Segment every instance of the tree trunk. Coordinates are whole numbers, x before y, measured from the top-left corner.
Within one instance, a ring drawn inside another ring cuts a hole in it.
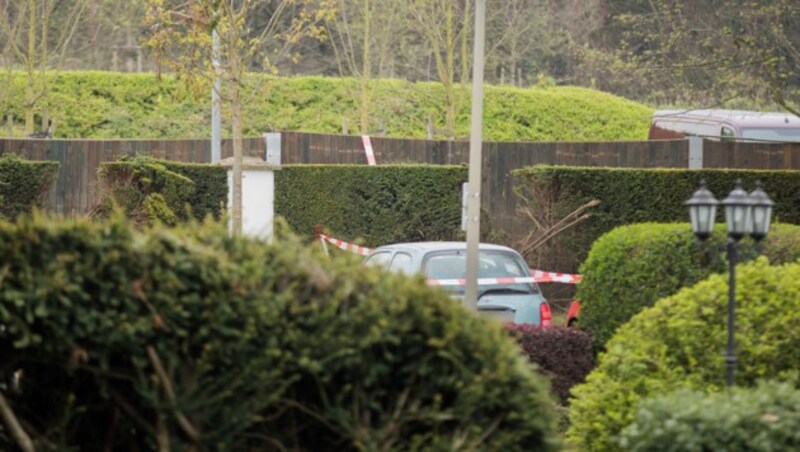
[[[26,66],[27,81],[26,85],[24,106],[25,110],[25,126],[24,130],[26,135],[33,133],[34,129],[35,82],[36,48],[36,41],[37,22],[36,17],[37,13],[36,0],[28,0],[28,40]]]
[[[368,134],[369,120],[369,85],[371,72],[370,49],[370,25],[371,17],[369,0],[364,0],[364,24],[363,65],[361,81],[361,113],[360,118],[362,134]]]

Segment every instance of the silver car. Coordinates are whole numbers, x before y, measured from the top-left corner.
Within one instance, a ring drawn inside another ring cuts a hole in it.
[[[478,300],[478,311],[498,317],[504,317],[514,323],[548,326],[551,322],[551,314],[549,305],[531,276],[529,267],[519,253],[508,247],[483,243],[479,245]],[[415,242],[382,246],[373,250],[364,261],[368,265],[378,267],[392,272],[411,275],[420,273],[424,275],[429,285],[441,286],[452,293],[453,297],[462,298],[465,290],[466,242]]]

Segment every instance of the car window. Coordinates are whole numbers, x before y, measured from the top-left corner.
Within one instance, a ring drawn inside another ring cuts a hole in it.
[[[501,251],[480,250],[479,255],[479,278],[494,278],[529,277],[527,267],[520,257],[513,253]],[[464,279],[466,267],[466,253],[463,249],[430,253],[426,256],[423,265],[423,271],[427,279],[445,280],[452,279]],[[525,283],[509,284],[500,286],[518,287],[527,287],[533,292],[537,292],[538,288],[535,284]],[[463,292],[463,286],[454,286],[450,289],[456,292]]]
[[[384,252],[377,252],[373,254],[366,259],[364,263],[369,266],[384,268],[388,262],[391,256],[391,252],[388,251]]]
[[[413,274],[412,265],[412,259],[410,255],[405,253],[396,253],[391,262],[389,269],[392,272],[407,274]]]
[[[735,141],[735,134],[734,130],[728,127],[723,126],[721,129],[721,134],[720,134],[722,142],[723,141]]]

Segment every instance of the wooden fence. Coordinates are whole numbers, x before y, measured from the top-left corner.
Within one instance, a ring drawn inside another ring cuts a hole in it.
[[[514,238],[527,228],[518,215],[519,201],[512,191],[514,183],[509,172],[514,169],[539,164],[582,166],[687,168],[689,164],[689,146],[687,140],[616,142],[589,143],[585,142],[486,142],[483,146],[482,204],[488,207],[492,224]],[[0,153],[15,153],[31,159],[58,161],[61,165],[58,179],[49,196],[49,204],[54,211],[64,214],[82,214],[94,206],[97,168],[101,162],[114,160],[124,155],[140,154],[188,162],[210,162],[210,140],[42,140],[0,139]],[[708,168],[800,169],[800,144],[728,143],[704,141],[702,152],[702,166]],[[285,132],[281,135],[281,160],[283,164],[325,163],[332,164],[366,164],[361,137]],[[372,143],[378,164],[399,163],[463,164],[468,162],[469,142],[462,141],[396,139],[374,137]],[[265,152],[264,138],[246,138],[245,155],[264,157]],[[232,154],[231,140],[223,140],[223,158]]]

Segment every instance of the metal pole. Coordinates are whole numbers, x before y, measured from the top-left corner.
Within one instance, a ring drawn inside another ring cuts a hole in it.
[[[485,0],[475,0],[475,20],[473,64],[471,120],[470,152],[469,159],[469,192],[467,206],[467,261],[464,306],[468,309],[477,310],[478,287],[477,283],[478,273],[478,254],[480,230],[480,197],[482,154],[482,126],[483,104],[485,13]]]
[[[214,163],[221,161],[221,111],[220,100],[221,80],[219,76],[220,62],[220,40],[217,31],[213,29],[212,34],[212,65],[216,74],[216,78],[212,90],[212,100],[211,123],[212,134],[211,141],[211,162]]]
[[[732,388],[734,384],[734,373],[736,365],[735,346],[735,286],[736,282],[735,267],[737,258],[736,241],[729,238],[728,244],[729,278],[728,322],[728,338],[726,358],[726,362],[727,372],[726,376],[728,388]]]

